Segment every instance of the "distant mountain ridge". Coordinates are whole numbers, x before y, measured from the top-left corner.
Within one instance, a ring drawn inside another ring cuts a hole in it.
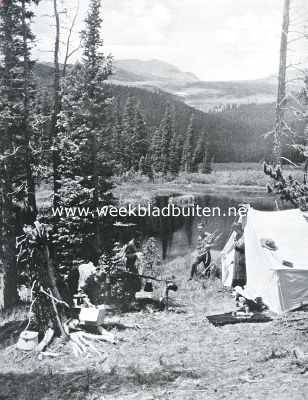
[[[277,84],[277,78],[273,75],[263,79],[236,81],[200,81],[197,76],[189,72],[183,72],[178,68],[168,63],[157,60],[144,61],[135,59],[127,60],[115,60],[113,66],[113,74],[110,79],[110,83],[149,90],[153,92],[158,89],[171,94],[180,99],[188,105],[202,111],[219,110],[229,105],[262,104],[267,104],[275,102],[276,98]],[[38,63],[35,67],[37,74],[46,81],[50,79],[52,68],[52,64],[46,63],[42,64]]]
[[[215,155],[215,161],[220,162],[239,161],[243,162],[250,161],[258,161],[265,158],[271,149],[268,140],[264,139],[263,134],[271,130],[274,124],[274,104],[244,104],[238,107],[231,107],[212,113],[205,113],[186,104],[181,97],[161,89],[149,82],[149,86],[138,87],[133,81],[130,86],[124,79],[119,86],[110,82],[112,91],[121,115],[124,111],[129,97],[133,97],[139,105],[146,122],[150,137],[159,126],[164,115],[167,104],[170,104],[176,115],[175,122],[176,131],[180,138],[184,138],[192,113],[194,115],[195,145],[199,136],[206,132],[209,136],[211,144],[211,154]],[[47,93],[47,100],[53,101],[48,95],[52,95],[53,73],[53,65],[36,63],[34,70],[40,89]],[[181,83],[181,87],[187,89],[187,87],[195,89],[195,84],[198,89],[214,90],[212,85],[218,85],[218,83],[197,81],[185,84]],[[217,89],[226,92],[234,92],[233,82],[221,82]],[[128,77],[130,80],[133,75],[123,70],[123,79]],[[174,84],[174,91],[179,91],[179,85]],[[193,103],[196,104],[196,98]],[[241,89],[244,94],[245,90]]]
[[[148,89],[158,88],[168,92],[179,97],[187,104],[203,111],[207,111],[222,105],[235,104],[246,104],[253,103],[260,104],[271,103],[275,101],[276,94],[277,80],[272,76],[263,79],[236,81],[201,81],[195,74],[188,72],[184,72],[172,65],[159,60],[153,60],[145,61],[134,59],[118,60],[114,62],[114,72],[111,81],[117,84],[121,84]]]
[[[146,61],[135,59],[127,59],[125,60],[119,60],[114,62],[115,74],[117,77],[124,72],[131,74],[136,77],[137,77],[142,81],[151,81],[160,80],[174,82],[181,82],[185,83],[192,82],[196,82],[200,79],[192,73],[188,72],[184,72],[175,66],[165,62],[158,60],[154,59]]]

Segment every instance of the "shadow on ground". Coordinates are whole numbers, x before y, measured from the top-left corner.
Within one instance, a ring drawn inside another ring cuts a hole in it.
[[[134,391],[144,387],[155,389],[174,382],[179,377],[191,379],[198,379],[199,377],[194,371],[186,370],[184,371],[175,367],[168,366],[151,372],[145,372],[133,367],[120,371],[114,369],[107,373],[98,372],[90,369],[63,374],[53,373],[52,369],[46,370],[44,374],[40,371],[24,374],[10,373],[4,374],[0,374],[0,400],[41,400],[45,398],[56,400],[84,400],[91,397],[91,393],[98,395],[116,394],[120,389],[130,390]]]
[[[11,321],[0,327],[0,349],[2,349],[16,343],[18,339],[21,332],[26,328],[27,322],[28,321],[22,320],[19,320],[15,321]]]

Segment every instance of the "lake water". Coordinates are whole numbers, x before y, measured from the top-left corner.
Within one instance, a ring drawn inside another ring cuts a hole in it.
[[[190,202],[192,201],[201,207],[220,208],[220,217],[216,212],[214,216],[204,217],[193,216],[185,217],[138,217],[132,218],[128,221],[135,224],[135,226],[121,226],[116,228],[116,235],[118,240],[123,243],[127,242],[139,232],[145,238],[153,235],[158,241],[162,250],[163,259],[171,259],[178,256],[183,256],[195,248],[198,235],[198,231],[197,227],[201,222],[207,232],[212,232],[216,231],[223,234],[214,246],[214,250],[221,250],[229,236],[233,222],[235,221],[234,213],[228,213],[229,208],[237,207],[242,203],[249,204],[256,209],[261,210],[274,210],[276,207],[275,202],[275,198],[264,193],[238,192],[224,193],[214,194],[190,196],[180,196],[176,194],[169,196],[159,196],[153,201],[153,205],[161,208],[166,206],[171,202],[185,206],[185,201]]]

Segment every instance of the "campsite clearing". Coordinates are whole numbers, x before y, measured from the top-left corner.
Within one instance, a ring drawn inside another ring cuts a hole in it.
[[[82,359],[77,359],[71,352],[65,351],[58,357],[53,358],[47,357],[40,361],[36,359],[23,358],[17,354],[8,352],[1,347],[0,354],[0,400],[7,400],[139,400],[205,400],[235,399],[274,400],[306,400],[308,391],[307,374],[305,366],[294,357],[293,350],[297,347],[308,353],[308,314],[304,312],[291,313],[286,317],[277,317],[271,322],[254,324],[246,323],[216,328],[207,321],[206,315],[228,312],[234,309],[234,300],[229,291],[222,288],[220,281],[187,281],[189,274],[190,256],[185,259],[179,258],[166,265],[166,274],[176,276],[180,291],[174,294],[174,312],[136,313],[122,314],[118,322],[138,327],[131,329],[120,330],[120,325],[112,330],[121,341],[116,345],[103,343],[99,349],[104,352],[101,357],[86,356]]]

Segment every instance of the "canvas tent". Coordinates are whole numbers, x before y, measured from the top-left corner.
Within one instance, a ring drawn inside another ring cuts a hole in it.
[[[308,303],[308,223],[302,212],[298,209],[272,212],[255,210],[251,207],[248,211],[244,235],[245,241],[247,284],[243,292],[244,296],[250,299],[261,297],[270,310],[279,313],[290,311]],[[233,241],[231,237],[222,253],[222,277],[224,286],[231,286],[232,282],[233,266],[232,261]],[[272,250],[264,246],[264,239],[274,240],[277,250]]]

